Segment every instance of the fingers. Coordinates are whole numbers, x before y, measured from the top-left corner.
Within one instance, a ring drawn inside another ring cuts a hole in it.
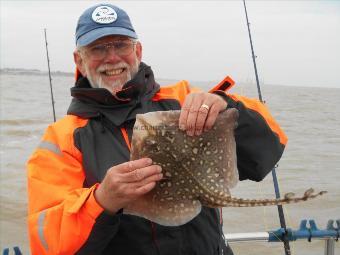
[[[182,130],[186,130],[188,129],[187,125],[187,121],[189,114],[190,108],[191,110],[192,99],[192,95],[189,94],[186,98],[182,107],[181,110],[179,121],[179,128]]]
[[[151,176],[157,175],[161,173],[161,167],[157,165],[152,165],[143,168],[139,168],[132,171],[128,173],[123,174],[121,178],[121,181],[126,183],[139,182],[144,180]]]
[[[152,163],[152,159],[148,158],[144,158],[136,160],[127,162],[126,162],[122,164],[115,166],[115,170],[120,173],[126,173],[131,172],[137,169],[146,167],[151,165]]]
[[[154,165],[143,168],[137,169],[129,173],[124,173],[126,174],[121,175],[120,181],[121,185],[124,189],[125,195],[126,197],[130,197],[134,199],[148,192],[155,186],[157,181],[159,181],[163,178],[163,174],[161,172],[161,167],[157,165]]]
[[[179,121],[179,126],[181,130],[186,130],[188,135],[191,136],[195,134],[197,118],[199,114],[200,116],[200,126],[203,118],[203,126],[206,116],[207,112],[200,112],[200,108],[202,104],[204,99],[202,95],[204,93],[192,93],[187,96],[182,107],[182,108]]]
[[[106,210],[113,213],[124,207],[142,195],[150,191],[155,186],[157,181],[159,181],[163,178],[163,174],[161,172],[161,167],[156,165],[151,165],[152,161],[147,158],[137,160],[128,162],[113,167],[108,170],[102,182],[97,189],[95,193],[95,197],[98,203]]]
[[[219,112],[226,109],[227,104],[225,100],[221,97],[217,95],[209,93],[204,93],[193,93],[188,95],[183,104],[180,116],[179,122],[179,126],[181,130],[185,130],[189,136],[200,135],[203,131],[207,131],[211,129],[215,122]]]
[[[202,133],[204,128],[206,125],[207,117],[211,115],[209,114],[211,105],[209,103],[209,105],[205,103],[201,105],[198,111],[195,128],[194,134],[198,136]],[[204,106],[206,107],[203,107]]]
[[[203,128],[205,121],[206,118],[208,114],[208,109],[204,108],[201,107],[201,101],[200,103],[198,99],[192,103],[187,119],[186,127],[187,133],[189,136],[193,136],[195,134],[200,134]]]
[[[135,192],[137,196],[140,196],[149,192],[155,187],[156,183],[157,182],[151,182],[147,184],[136,189]]]
[[[163,176],[161,172],[162,172],[162,168],[157,165],[152,165],[152,160],[148,158],[144,158],[138,160],[127,162],[117,166],[113,167],[111,171],[115,172],[118,168],[123,169],[123,172],[118,173],[114,174],[114,181],[118,187],[119,186],[125,187],[127,192],[133,194],[136,189],[157,181],[161,180]]]
[[[157,181],[159,181],[163,178],[163,174],[162,173],[158,173],[147,177],[137,182],[131,183],[129,183],[126,187],[126,191],[127,195],[133,197],[137,197],[143,195],[152,190],[155,186]]]
[[[138,182],[134,183],[136,184],[136,188],[138,188],[146,185],[150,183],[159,181],[163,178],[163,174],[161,173],[157,173],[159,174],[155,174],[147,177]]]
[[[146,178],[138,183],[136,183],[136,185],[132,190],[135,196],[140,196],[147,193],[152,190],[155,186],[157,181],[160,181],[163,177],[163,175],[161,173],[157,175],[148,176],[150,177]]]
[[[205,122],[204,126],[204,130],[205,132],[211,129],[213,126],[215,122],[220,111],[216,104],[214,104],[210,107],[209,114],[206,119]]]

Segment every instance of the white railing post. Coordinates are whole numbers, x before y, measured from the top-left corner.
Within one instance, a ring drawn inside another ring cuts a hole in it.
[[[332,238],[328,238],[330,239],[326,239],[325,242],[325,251],[324,255],[334,255],[335,247],[335,240]]]

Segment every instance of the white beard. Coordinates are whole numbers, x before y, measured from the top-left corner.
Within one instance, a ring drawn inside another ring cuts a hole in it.
[[[128,65],[128,64],[124,62],[120,62],[116,64],[112,65],[110,64],[106,64],[99,66],[96,70],[94,75],[92,75],[87,65],[85,65],[85,70],[91,87],[96,88],[104,88],[108,90],[114,95],[119,91],[120,91],[125,84],[129,81],[137,74],[140,62],[136,57],[134,65]],[[114,69],[118,69],[120,68],[124,68],[128,71],[126,71],[126,75],[120,79],[114,81],[109,84],[105,83],[102,77],[101,71],[102,72],[106,72],[104,71]]]

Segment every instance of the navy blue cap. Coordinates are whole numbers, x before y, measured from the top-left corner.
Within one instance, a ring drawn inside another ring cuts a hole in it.
[[[132,25],[129,17],[125,11],[121,9],[116,6],[109,4],[98,4],[84,11],[84,12],[79,18],[75,34],[77,46],[85,46],[102,37],[110,35],[121,35],[130,37],[136,39],[138,38],[136,33]]]

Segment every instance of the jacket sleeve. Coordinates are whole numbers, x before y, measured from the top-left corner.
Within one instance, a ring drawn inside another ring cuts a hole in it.
[[[237,163],[240,180],[251,179],[249,180],[260,181],[270,172],[281,157],[287,142],[287,137],[270,114],[266,106],[258,100],[254,99],[250,99],[242,96],[228,94],[226,93],[235,83],[231,77],[227,76],[227,77],[210,90],[209,92],[217,94],[221,96],[226,100],[228,104],[227,108],[236,108],[239,112],[238,126],[235,130],[235,134],[237,158]]]
[[[266,106],[258,100],[248,98],[243,96],[228,94],[223,91],[211,91],[224,97],[228,104],[228,108],[236,108],[239,112],[238,126],[235,130],[235,135],[237,155],[237,164],[239,172],[239,176],[240,180],[249,179],[255,181],[261,181],[273,168],[277,163],[281,157],[287,142],[287,138],[286,136],[269,112]]]
[[[70,123],[66,121],[60,121],[48,127],[40,143],[28,162],[28,229],[32,254],[75,254],[85,244],[90,241],[90,237],[95,225],[104,224],[111,227],[110,232],[114,234],[118,224],[118,215],[112,216],[103,216],[103,210],[96,201],[93,194],[98,184],[88,188],[83,188],[83,183],[85,178],[82,163],[82,158],[81,154],[74,145],[73,138],[73,132],[65,133],[65,130],[70,130]],[[104,242],[105,238],[100,241]]]

